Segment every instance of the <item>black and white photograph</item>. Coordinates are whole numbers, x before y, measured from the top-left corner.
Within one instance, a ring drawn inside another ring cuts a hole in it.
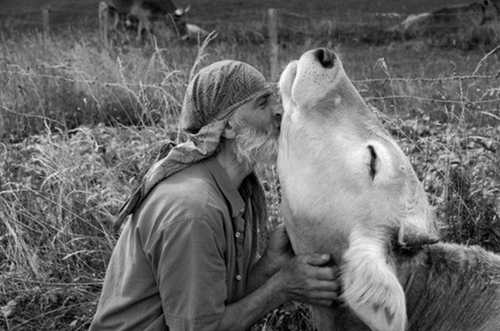
[[[0,331],[500,331],[500,0],[0,0]]]

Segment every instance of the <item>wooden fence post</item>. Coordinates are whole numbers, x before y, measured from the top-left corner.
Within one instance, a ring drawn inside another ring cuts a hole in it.
[[[48,40],[50,33],[49,13],[49,10],[47,9],[43,9],[42,12],[42,17],[43,31],[43,35],[45,40]]]
[[[271,82],[277,82],[279,78],[279,65],[278,58],[279,54],[278,39],[278,23],[277,10],[271,7],[268,11],[268,28],[269,32],[270,54],[270,68]]]
[[[108,35],[109,19],[108,10],[108,6],[106,2],[101,2],[99,6],[99,28],[100,32],[101,40],[105,47],[108,48],[109,44]]]

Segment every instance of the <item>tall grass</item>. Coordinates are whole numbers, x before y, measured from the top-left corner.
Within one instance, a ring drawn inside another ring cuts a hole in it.
[[[118,234],[113,232],[111,223],[118,209],[154,158],[162,139],[175,139],[179,109],[189,77],[201,67],[216,60],[229,58],[249,62],[269,77],[268,46],[265,42],[265,22],[258,18],[250,28],[234,23],[209,44],[184,44],[173,42],[168,48],[152,43],[139,48],[135,46],[104,48],[93,34],[59,34],[46,41],[37,33],[3,35],[0,51],[0,138],[0,305],[3,317],[0,321],[0,330],[87,330],[95,309],[106,267]],[[481,245],[500,253],[499,215],[500,211],[500,98],[497,51],[486,52],[434,47],[422,41],[397,42],[393,39],[381,43],[356,40],[350,44],[346,39],[327,40],[327,31],[322,36],[310,35],[298,39],[285,30],[281,45],[281,66],[311,47],[334,46],[341,54],[345,69],[367,101],[376,108],[380,118],[406,151],[443,223],[443,237],[447,240]],[[306,306],[291,303],[271,313],[256,326],[254,330],[313,330]],[[258,169],[265,183],[271,214],[269,225],[271,229],[279,220],[279,184],[272,169]],[[303,30],[311,31],[312,24],[304,23]],[[331,29],[326,23],[316,28]]]
[[[130,191],[135,179],[151,160],[151,152],[161,139],[167,138],[170,133],[162,128],[146,127],[137,128],[97,126],[93,128],[83,127],[65,132],[50,131],[43,135],[35,136],[10,146],[3,154],[2,167],[6,172],[2,177],[2,189],[0,193],[0,227],[2,233],[0,249],[2,306],[12,299],[19,306],[11,322],[19,329],[54,330],[64,328],[70,322],[82,326],[88,323],[96,296],[116,237],[112,230],[111,221]],[[69,311],[61,315],[61,309]],[[32,320],[25,320],[28,315]]]
[[[36,34],[19,36],[5,41],[5,47],[0,48],[0,57],[7,59],[0,64],[3,76],[8,78],[8,85],[1,91],[3,124],[2,136],[13,138],[43,132],[45,127],[67,129],[72,129],[83,124],[113,123],[132,124],[151,123],[168,114],[161,113],[160,109],[166,109],[172,116],[177,114],[189,65],[196,55],[196,48],[177,48],[177,55],[170,50],[159,49],[149,56],[145,57],[140,49],[131,49],[124,52],[120,49],[109,51],[95,44],[95,40],[82,37],[69,40],[54,38],[45,41]],[[185,58],[185,62],[178,64],[173,61],[165,62],[164,57]]]

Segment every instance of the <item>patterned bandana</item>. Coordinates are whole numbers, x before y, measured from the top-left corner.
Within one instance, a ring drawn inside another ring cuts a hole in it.
[[[134,213],[140,204],[157,183],[189,166],[213,155],[219,146],[220,138],[229,118],[237,108],[265,91],[270,91],[270,86],[259,71],[246,63],[235,61],[226,60],[214,63],[201,70],[188,85],[184,100],[180,122],[182,129],[186,132],[187,141],[178,145],[170,141],[161,146],[160,150],[164,151],[148,171],[137,188],[133,191],[132,195],[120,210],[115,223],[115,228],[119,228],[128,216]],[[253,205],[259,209],[254,211],[259,213],[261,217],[265,215],[265,195],[254,173],[252,173],[242,184],[241,191],[246,192],[253,201]]]

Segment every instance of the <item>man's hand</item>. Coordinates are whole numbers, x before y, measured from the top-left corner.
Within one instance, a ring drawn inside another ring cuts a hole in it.
[[[285,228],[284,224],[279,224],[274,230],[270,237],[267,247],[260,261],[262,267],[259,271],[260,274],[268,272],[268,277],[274,274],[272,281],[277,288],[283,302],[293,300],[310,304],[330,305],[339,297],[338,292],[340,287],[337,279],[338,277],[339,268],[331,265],[331,257],[327,254],[321,254],[295,255],[289,238]]]
[[[338,281],[339,267],[329,265],[331,258],[329,254],[309,254],[307,255],[299,255],[290,260],[274,277],[276,277],[286,301],[293,300],[316,305],[331,305],[339,296],[338,292],[340,288]]]
[[[274,230],[269,239],[268,244],[263,256],[268,264],[275,270],[279,270],[295,256],[292,246],[285,227],[283,223],[277,225]]]

